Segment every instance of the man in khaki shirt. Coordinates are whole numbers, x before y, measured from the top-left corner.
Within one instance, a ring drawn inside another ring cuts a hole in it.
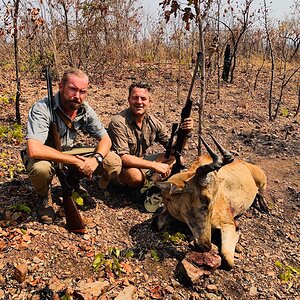
[[[155,173],[152,177],[153,181],[162,180],[170,175],[172,165],[175,161],[174,155],[169,158],[165,158],[164,153],[159,153],[147,156],[146,151],[155,141],[166,147],[168,142],[169,136],[164,125],[152,115],[148,113],[151,103],[150,95],[151,89],[151,85],[140,82],[134,83],[129,87],[129,95],[128,97],[129,107],[117,115],[112,118],[108,128],[108,133],[112,141],[112,149],[121,157],[122,163],[122,170],[119,176],[119,180],[122,185],[135,188],[142,188],[145,182],[147,169]],[[186,118],[180,127],[189,132],[193,129],[193,122],[192,118]]]

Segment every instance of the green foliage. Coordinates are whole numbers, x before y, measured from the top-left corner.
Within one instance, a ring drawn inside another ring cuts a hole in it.
[[[289,112],[288,108],[283,108],[282,111],[282,116],[284,117],[288,117],[289,116]]]
[[[12,98],[5,96],[1,96],[0,98],[0,102],[2,102],[6,104],[9,104],[10,103],[10,99]]]
[[[156,250],[152,250],[154,249],[150,250],[151,256],[155,261],[159,262],[160,261],[160,257]]]
[[[278,278],[283,282],[287,284],[288,284],[288,289],[290,289],[296,281],[299,281],[300,277],[300,269],[289,265],[283,265],[281,262],[277,261],[275,262],[275,266],[279,269],[280,273],[278,274]]]
[[[20,66],[21,71],[25,72],[27,71],[35,73],[36,72],[41,72],[41,67],[50,64],[48,63],[52,64],[54,61],[54,54],[52,53],[47,53],[43,55],[42,55],[39,53],[33,53],[32,55],[28,57],[26,62],[22,62],[24,63]]]
[[[163,241],[166,242],[170,242],[174,244],[178,244],[183,241],[186,237],[185,234],[178,232],[177,232],[174,234],[173,235],[166,231],[164,232],[163,233]]]
[[[31,211],[31,209],[25,204],[16,204],[18,205],[13,205],[9,207],[9,210],[15,211],[28,213],[28,215]]]
[[[12,179],[13,178],[15,177],[15,174],[20,173],[23,171],[24,171],[24,166],[22,163],[18,163],[15,165],[10,163],[9,156],[9,154],[5,152],[1,152],[3,153],[0,153],[0,169],[1,169],[0,173],[0,177],[5,175]]]
[[[122,251],[114,247],[109,249],[107,254],[101,253],[97,254],[94,259],[93,263],[93,267],[95,272],[103,270],[113,272],[116,276],[120,276],[122,273],[126,273],[126,271],[122,266],[122,262],[131,257],[134,255],[133,251]]]
[[[4,91],[3,91],[1,96],[0,97],[0,103],[9,104],[14,102],[16,97],[16,94],[12,92]]]
[[[19,124],[15,123],[12,125],[5,126],[0,126],[0,138],[8,142],[10,142],[14,140],[15,141],[22,142],[24,137],[23,132],[23,126]]]
[[[72,194],[72,198],[74,202],[81,206],[83,206],[84,202],[83,198],[77,193],[79,192],[73,192]]]
[[[61,298],[61,300],[72,300],[73,298],[67,291]]]

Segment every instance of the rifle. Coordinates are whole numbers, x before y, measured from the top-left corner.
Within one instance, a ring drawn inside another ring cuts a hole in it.
[[[188,138],[186,130],[180,129],[180,125],[178,130],[177,131],[178,124],[174,123],[172,126],[172,131],[171,136],[166,149],[165,158],[169,158],[173,141],[174,136],[177,135],[176,142],[174,146],[174,154],[176,161],[172,167],[171,175],[178,173],[185,168],[182,164],[180,158],[182,154],[183,146],[187,138]],[[198,68],[201,64],[202,56],[203,56],[202,52],[197,52],[197,60],[194,71],[186,102],[184,107],[182,108],[181,115],[181,119],[180,124],[187,118],[190,117],[191,111],[192,106],[193,102],[191,97],[194,84],[198,70]]]
[[[72,198],[73,188],[71,182],[68,182],[68,170],[66,166],[64,167],[62,163],[58,163],[58,165],[56,169],[56,173],[59,179],[62,188],[63,198],[63,205],[66,221],[66,225],[67,229],[71,232],[77,233],[81,233],[81,234],[85,232],[85,226],[77,207]],[[55,113],[54,112],[54,100],[53,96],[52,87],[51,76],[49,68],[46,68],[46,74],[47,86],[48,98],[50,102],[51,121],[49,129],[50,134],[53,140],[53,146],[57,151],[62,151],[61,143],[61,139],[58,131]]]

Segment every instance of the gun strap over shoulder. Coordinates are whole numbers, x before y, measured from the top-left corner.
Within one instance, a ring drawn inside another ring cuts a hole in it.
[[[75,132],[76,132],[76,129],[75,129],[73,124],[70,119],[69,120],[65,114],[64,116],[64,113],[58,108],[57,107],[56,112],[59,116],[69,129]]]

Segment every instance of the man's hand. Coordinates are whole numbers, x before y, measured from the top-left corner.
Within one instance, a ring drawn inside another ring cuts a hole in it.
[[[194,123],[192,118],[190,117],[185,119],[184,120],[181,124],[180,127],[182,130],[186,130],[190,132],[191,131],[193,130]]]
[[[162,178],[165,178],[169,176],[171,172],[171,166],[165,163],[164,163],[153,161],[153,164],[151,169],[162,176]]]
[[[78,159],[78,164],[76,164],[76,166],[81,173],[85,175],[84,176],[90,179],[92,178],[94,172],[97,168],[98,167],[98,163],[95,157],[92,157],[88,158],[83,156],[77,155],[76,154],[76,158]]]

